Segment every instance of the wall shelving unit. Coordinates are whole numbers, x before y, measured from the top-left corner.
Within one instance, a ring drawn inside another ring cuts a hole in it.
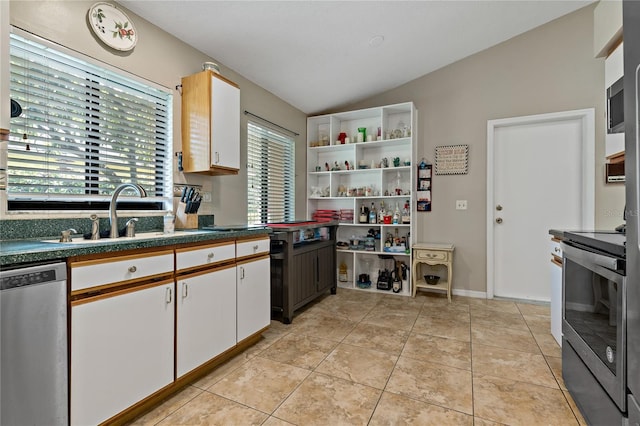
[[[361,288],[358,279],[361,274],[368,274],[371,282],[370,291],[386,291],[375,288],[379,269],[395,269],[392,259],[381,258],[393,255],[393,260],[403,262],[407,267],[406,278],[402,280],[402,289],[398,294],[411,295],[410,250],[405,252],[400,245],[385,248],[385,240],[389,234],[394,238],[405,239],[409,249],[415,241],[414,223],[416,216],[416,145],[417,111],[412,102],[310,117],[307,121],[307,219],[332,217],[340,221],[337,233],[338,246],[337,269],[343,263],[347,265],[347,281],[338,281],[338,286],[346,288]],[[411,222],[407,223],[369,223],[359,224],[359,213],[363,205],[370,210],[372,202],[378,212],[382,203],[392,216],[397,207],[401,214],[407,201],[409,206]],[[340,143],[340,133],[345,133],[352,143]],[[372,241],[366,238],[368,234],[378,234],[379,238]],[[359,143],[358,134],[363,127],[367,136],[362,136]]]

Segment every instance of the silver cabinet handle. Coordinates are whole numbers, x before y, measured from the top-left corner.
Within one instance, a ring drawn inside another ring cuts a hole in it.
[[[172,302],[172,289],[169,287],[167,287],[166,296],[166,303],[169,304]]]
[[[128,269],[129,272],[131,273],[135,273],[137,270],[136,266],[130,266]]]
[[[254,245],[253,248],[254,252],[255,252],[257,251],[259,247],[258,245]]]
[[[183,282],[182,285],[182,296],[183,298],[187,298],[188,296],[188,284],[185,282]]]
[[[212,252],[208,254],[207,257],[209,259],[213,259],[215,254],[213,253],[215,252]]]
[[[245,278],[245,269],[244,267],[240,267],[240,278],[243,279]]]

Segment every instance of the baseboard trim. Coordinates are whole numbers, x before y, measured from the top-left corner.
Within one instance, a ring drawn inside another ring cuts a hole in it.
[[[470,297],[475,298],[480,298],[485,299],[487,298],[487,294],[486,292],[474,291],[471,290],[455,289],[456,288],[452,289],[452,294],[456,296]]]

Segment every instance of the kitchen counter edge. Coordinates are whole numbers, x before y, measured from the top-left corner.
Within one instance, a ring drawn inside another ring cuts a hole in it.
[[[227,239],[232,239],[270,234],[271,230],[267,228],[259,228],[246,230],[218,231],[196,230],[193,234],[174,236],[168,235],[164,238],[132,240],[127,241],[124,237],[114,242],[108,239],[104,241],[85,245],[80,245],[64,243],[56,243],[42,242],[43,239],[8,240],[0,241],[0,267],[6,268],[26,264],[43,262],[65,261],[70,257],[106,253],[113,253],[127,250],[162,247],[188,243],[197,243]]]

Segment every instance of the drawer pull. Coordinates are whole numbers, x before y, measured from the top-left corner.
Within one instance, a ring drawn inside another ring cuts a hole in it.
[[[184,282],[182,283],[183,289],[183,298],[187,298],[188,296],[188,284]]]
[[[254,252],[255,252],[257,251],[259,247],[258,245],[254,245],[253,248]]]
[[[137,270],[136,266],[130,266],[128,269],[129,272],[131,273],[135,273]]]
[[[172,289],[169,287],[167,287],[166,296],[166,303],[169,304],[172,302]]]
[[[245,269],[244,267],[240,267],[240,279],[244,279],[245,277]]]
[[[213,259],[214,257],[214,252],[211,252],[207,255],[208,259]]]

